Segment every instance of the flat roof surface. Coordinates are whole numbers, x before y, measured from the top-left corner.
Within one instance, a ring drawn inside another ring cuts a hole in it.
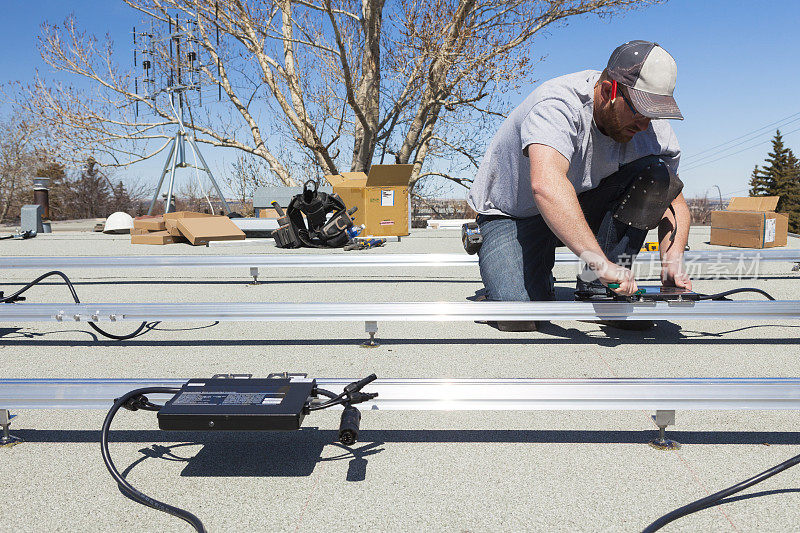
[[[800,413],[789,411],[680,411],[666,435],[684,445],[679,451],[656,451],[646,444],[658,434],[648,411],[420,412],[364,411],[359,441],[351,451],[336,443],[339,410],[309,414],[301,431],[284,433],[173,433],[158,431],[155,413],[123,411],[116,418],[111,435],[111,456],[133,485],[152,497],[194,512],[210,531],[401,531],[412,530],[467,531],[504,530],[593,531],[639,531],[664,513],[756,474],[800,452]],[[0,375],[7,378],[191,378],[223,373],[305,372],[314,377],[358,379],[373,372],[385,378],[798,377],[800,324],[789,321],[663,321],[648,333],[625,332],[588,322],[547,323],[539,332],[509,333],[469,322],[378,323],[378,348],[364,349],[364,322],[175,322],[155,324],[147,334],[121,343],[100,338],[84,323],[0,323]],[[0,520],[15,531],[190,531],[189,526],[178,519],[140,505],[122,496],[103,466],[98,436],[105,411],[16,411],[11,430],[26,442],[0,451]],[[482,288],[478,266],[444,268],[310,269],[260,269],[260,285],[251,285],[248,269],[80,269],[67,272],[83,302],[269,301],[273,302],[464,301]],[[356,252],[276,249],[269,241],[255,239],[206,247],[130,245],[128,237],[76,231],[80,226],[73,222],[69,229],[23,241],[0,241],[0,253],[6,255],[297,254],[463,253],[457,230],[419,230],[383,248]],[[795,531],[800,529],[800,467],[788,470],[740,494],[741,499],[682,518],[663,531]],[[779,299],[800,299],[792,262],[695,267],[694,290],[710,293],[742,286],[760,287]],[[70,302],[68,290],[55,278],[25,294],[31,302]],[[576,267],[559,264],[554,271],[558,298],[571,299]],[[10,293],[42,271],[0,270],[0,290]],[[692,250],[710,249],[708,227],[693,227],[689,238]],[[658,284],[658,272],[643,264],[638,276],[640,284]],[[132,323],[103,325],[118,334],[132,330]],[[713,279],[756,273],[759,279]],[[800,239],[789,237],[789,248],[800,249]]]

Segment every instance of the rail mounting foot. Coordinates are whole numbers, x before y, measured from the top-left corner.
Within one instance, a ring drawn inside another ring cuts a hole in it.
[[[648,444],[653,448],[668,451],[680,449],[681,445],[676,441],[666,438],[665,434],[665,430],[667,426],[675,424],[675,410],[657,410],[655,415],[651,417],[659,429],[659,434],[658,438],[651,440]]]
[[[11,447],[22,442],[22,439],[10,434],[9,429],[10,422],[12,417],[9,411],[5,409],[0,409],[0,425],[2,428],[2,435],[0,438],[0,447]]]
[[[381,345],[375,341],[375,335],[377,332],[377,321],[365,321],[365,332],[369,334],[370,338],[359,346],[366,348],[375,348]]]

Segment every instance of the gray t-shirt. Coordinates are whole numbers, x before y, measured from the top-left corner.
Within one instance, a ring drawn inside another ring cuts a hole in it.
[[[468,203],[476,212],[489,215],[505,215],[517,218],[534,216],[540,213],[534,201],[530,178],[530,165],[524,150],[529,144],[543,144],[556,149],[569,161],[568,178],[578,193],[597,187],[602,179],[617,171],[621,165],[649,155],[660,155],[676,175],[681,152],[676,137],[667,120],[652,120],[646,130],[636,133],[628,143],[619,143],[601,133],[593,121],[593,107],[594,87],[601,73],[592,69],[559,77],[542,83],[509,115],[493,138],[476,175],[468,196]]]

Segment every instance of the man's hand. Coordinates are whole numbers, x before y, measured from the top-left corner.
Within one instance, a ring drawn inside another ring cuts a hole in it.
[[[662,285],[666,287],[674,287],[683,288],[687,290],[692,290],[692,283],[688,275],[685,271],[684,265],[682,260],[674,260],[663,263],[662,266],[661,277]]]
[[[664,287],[677,287],[692,290],[692,284],[685,270],[683,258],[688,238],[691,215],[683,195],[679,194],[672,204],[672,210],[667,210],[658,227],[659,239],[659,248],[662,265],[661,280]]]
[[[600,282],[607,287],[613,283],[619,284],[619,287],[611,289],[617,294],[625,296],[633,295],[638,289],[633,272],[626,268],[615,264],[611,262],[603,256],[592,252],[585,252],[579,257],[586,262],[588,267],[597,277]]]
[[[636,282],[632,271],[624,267],[609,262],[607,267],[602,274],[598,275],[600,282],[607,286],[611,283],[618,283],[619,287],[611,290],[620,295],[627,296],[633,295],[639,288]]]

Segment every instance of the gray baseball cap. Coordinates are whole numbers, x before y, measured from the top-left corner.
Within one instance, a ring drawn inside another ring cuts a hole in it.
[[[636,110],[645,116],[656,119],[684,119],[673,97],[677,76],[677,66],[672,56],[656,43],[642,40],[633,40],[621,45],[614,50],[608,62],[607,69],[610,78],[618,83],[628,87],[631,99]]]

